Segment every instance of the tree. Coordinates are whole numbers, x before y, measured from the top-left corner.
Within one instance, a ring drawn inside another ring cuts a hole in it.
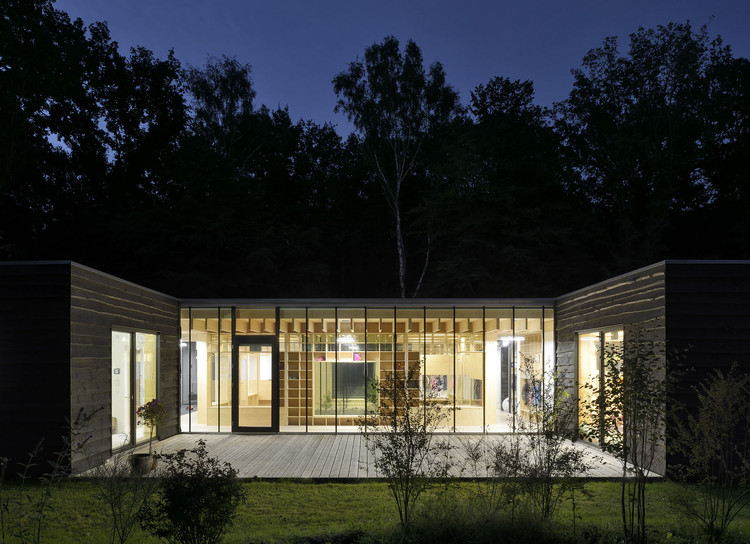
[[[557,128],[566,143],[567,161],[575,180],[574,187],[588,199],[595,211],[598,237],[609,242],[610,258],[617,269],[634,267],[672,255],[682,257],[714,257],[723,251],[736,256],[737,247],[717,249],[716,235],[738,220],[714,216],[711,211],[720,195],[736,190],[747,193],[732,181],[730,189],[719,183],[722,176],[712,170],[719,165],[714,154],[730,153],[744,163],[748,153],[737,148],[747,130],[747,92],[737,84],[747,77],[720,38],[710,40],[705,25],[696,31],[689,23],[672,23],[652,29],[641,28],[631,35],[627,53],[621,55],[616,38],[607,38],[601,47],[591,50],[584,58],[581,68],[573,70],[575,81],[568,99],[557,105]],[[727,115],[726,101],[732,103],[731,109],[744,112],[731,120]]]
[[[248,64],[241,64],[234,58],[223,55],[221,58],[209,57],[203,68],[189,67],[185,72],[186,88],[192,99],[192,128],[195,133],[203,134],[214,148],[224,155],[251,156],[254,147],[248,140],[249,134],[245,123],[254,112],[253,103],[256,94],[251,79],[252,67]]]
[[[171,54],[166,60],[155,59],[147,49],[134,48],[128,58],[120,55],[105,23],[85,24],[54,8],[51,0],[12,1],[0,3],[0,126],[0,189],[0,253],[13,258],[71,258],[110,268],[113,256],[106,248],[118,246],[108,238],[110,220],[127,210],[159,203],[169,185],[165,168],[184,124],[184,105],[179,83],[179,64]]]
[[[622,467],[621,490],[621,511],[624,534],[629,541],[640,544],[646,541],[646,483],[664,453],[666,414],[666,357],[662,343],[646,335],[643,326],[637,325],[625,332],[624,342],[604,346],[604,377],[599,384],[590,386],[593,392],[591,403],[582,407],[592,421],[599,422],[589,428],[587,438],[597,439],[604,452],[612,453],[620,462]]]
[[[568,288],[575,279],[569,276],[565,265],[574,258],[585,271],[584,245],[575,233],[585,230],[585,201],[568,193],[561,159],[559,138],[549,123],[547,112],[534,103],[534,90],[532,82],[496,77],[472,90],[469,108],[473,118],[455,128],[458,134],[447,151],[448,159],[441,164],[440,177],[447,180],[439,194],[436,215],[442,219],[435,229],[434,268],[424,290],[437,295],[448,290],[458,296],[478,296],[500,292],[510,296],[533,292],[553,294]]]
[[[379,397],[380,427],[367,426],[371,418],[363,419],[361,428],[366,431],[367,448],[374,458],[373,464],[377,473],[384,478],[396,504],[403,534],[407,535],[411,526],[414,510],[424,492],[446,477],[453,465],[450,445],[445,441],[434,440],[434,430],[453,409],[435,402],[420,402],[419,385],[421,364],[413,365],[388,372],[385,379],[380,382]]]
[[[417,165],[424,145],[429,136],[458,117],[461,111],[457,93],[447,84],[442,66],[436,61],[425,74],[421,51],[413,41],[409,40],[403,53],[399,49],[399,42],[392,35],[380,43],[376,43],[366,49],[364,61],[357,59],[349,65],[348,70],[335,76],[333,80],[334,90],[339,98],[335,110],[345,113],[363,138],[364,147],[373,163],[375,176],[382,187],[384,196],[393,216],[397,255],[400,297],[405,297],[407,292],[407,255],[404,198],[404,184],[418,176]],[[423,267],[413,291],[418,292],[429,263],[430,247],[430,232],[428,227]]]

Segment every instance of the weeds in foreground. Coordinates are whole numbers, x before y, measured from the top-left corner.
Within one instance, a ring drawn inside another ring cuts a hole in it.
[[[727,533],[731,524],[750,503],[750,405],[750,376],[746,374],[739,375],[735,365],[727,375],[717,370],[713,377],[700,384],[696,389],[698,412],[677,420],[674,443],[676,451],[684,456],[686,463],[678,468],[684,480],[699,484],[681,486],[673,498],[674,504],[690,520],[696,523],[712,541],[720,541]]]
[[[97,410],[87,415],[82,408],[68,427],[69,432],[62,436],[62,446],[47,462],[49,467],[38,479],[33,476],[41,470],[37,465],[43,450],[44,440],[40,440],[20,468],[18,475],[20,484],[11,491],[2,485],[9,466],[8,458],[0,459],[0,534],[3,544],[11,537],[22,544],[39,544],[42,540],[42,534],[46,519],[52,508],[52,500],[53,492],[61,480],[70,473],[72,457],[78,452],[83,450],[90,437],[82,438],[84,429]],[[31,486],[32,482],[41,484]]]
[[[146,501],[158,487],[158,479],[143,477],[135,471],[128,457],[130,452],[115,455],[107,462],[92,469],[92,480],[95,487],[97,498],[107,507],[110,526],[109,540],[110,544],[118,543],[123,544],[128,541],[133,531],[138,525],[140,511]]]

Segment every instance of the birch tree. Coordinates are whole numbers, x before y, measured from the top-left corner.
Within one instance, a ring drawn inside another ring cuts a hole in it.
[[[421,50],[411,39],[401,53],[398,40],[391,36],[365,49],[364,59],[358,59],[350,63],[347,69],[334,77],[333,84],[338,99],[335,111],[344,113],[362,137],[365,151],[371,160],[374,174],[382,188],[384,197],[392,213],[397,254],[400,295],[403,299],[407,293],[407,259],[405,213],[403,198],[406,183],[418,174],[417,167],[424,144],[431,132],[455,119],[461,110],[457,92],[447,83],[442,65],[436,61],[425,72]],[[426,247],[422,268],[413,291],[414,296],[418,292],[427,269],[430,252],[430,229],[428,225]]]

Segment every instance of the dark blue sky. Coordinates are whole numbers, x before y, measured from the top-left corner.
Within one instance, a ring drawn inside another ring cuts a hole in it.
[[[629,34],[638,28],[689,20],[696,28],[708,22],[710,35],[721,35],[737,56],[750,57],[750,0],[461,0],[410,1],[310,0],[57,0],[56,7],[87,23],[105,20],[124,54],[133,46],[142,45],[163,58],[171,47],[182,64],[201,66],[209,55],[218,56],[225,54],[252,65],[257,104],[288,107],[293,120],[304,119],[337,124],[341,133],[349,131],[345,116],[333,113],[335,99],[330,80],[371,44],[393,34],[403,43],[411,37],[421,48],[427,65],[437,59],[444,65],[449,82],[459,91],[465,104],[473,87],[495,76],[533,80],[538,104],[547,105],[565,98],[572,85],[571,69],[578,66],[587,51],[600,45],[606,36],[618,36],[624,52]]]

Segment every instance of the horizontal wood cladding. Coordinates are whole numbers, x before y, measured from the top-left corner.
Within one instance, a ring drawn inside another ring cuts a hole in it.
[[[629,325],[656,320],[663,320],[665,316],[665,272],[663,263],[643,270],[634,272],[561,297],[556,302],[556,328],[559,341],[570,341],[576,331],[595,330],[622,325]]]
[[[100,409],[89,424],[91,435],[88,452],[96,459],[110,452],[111,443],[111,330],[158,333],[160,342],[159,396],[168,408],[168,414],[160,431],[162,439],[179,431],[179,305],[176,299],[84,267],[74,264],[71,273],[71,329],[70,338],[72,383],[71,396],[73,413],[82,408],[88,412]]]
[[[70,412],[70,346],[70,267],[69,263],[8,263],[0,265],[0,427],[3,431],[0,443],[0,454],[13,460],[10,470],[16,471],[15,462],[25,460],[27,455],[42,438],[45,442],[38,464],[46,467],[45,460],[51,458],[60,448]]]

